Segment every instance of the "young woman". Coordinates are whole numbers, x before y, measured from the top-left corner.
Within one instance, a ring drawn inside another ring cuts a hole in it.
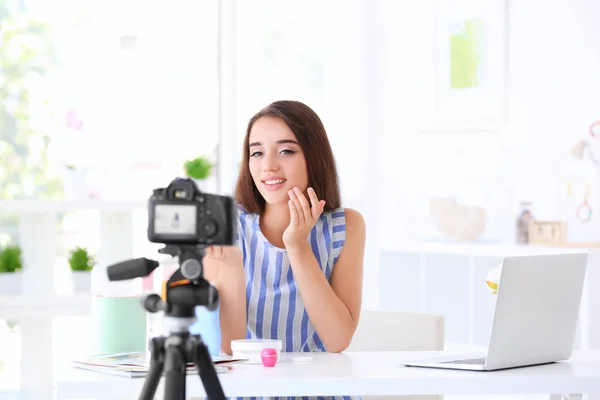
[[[204,260],[206,277],[215,283],[220,295],[220,320],[223,352],[231,354],[230,340],[248,338],[273,338],[282,340],[284,352],[340,352],[348,347],[357,325],[361,306],[365,233],[365,224],[360,212],[341,206],[337,172],[330,144],[321,120],[311,108],[297,101],[276,101],[260,111],[249,121],[243,147],[243,160],[235,191],[235,199],[238,204],[238,246],[212,247],[208,249]]]

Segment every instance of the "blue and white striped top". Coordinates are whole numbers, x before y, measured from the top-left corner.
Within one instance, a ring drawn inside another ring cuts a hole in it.
[[[242,251],[246,282],[247,324],[246,339],[281,339],[283,352],[326,352],[327,349],[310,321],[294,278],[286,250],[272,245],[262,233],[259,223],[259,215],[248,213],[238,205],[238,244]],[[346,232],[345,213],[342,207],[329,212],[324,212],[311,230],[308,240],[324,275],[330,282],[333,269],[345,243]],[[342,396],[346,400],[351,397]]]
[[[238,224],[239,245],[242,251],[246,282],[247,326],[246,338],[251,339],[282,339],[282,351],[293,352],[327,351],[309,319],[294,279],[286,250],[272,245],[262,234],[259,223],[259,215],[247,213],[243,208],[238,207],[239,225]],[[323,213],[311,231],[308,240],[319,264],[328,281],[345,242],[345,219],[344,208]]]

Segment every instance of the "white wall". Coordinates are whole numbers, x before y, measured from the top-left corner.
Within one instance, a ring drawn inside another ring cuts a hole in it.
[[[599,219],[594,219],[588,227],[573,220],[574,206],[582,200],[580,196],[574,203],[564,196],[565,182],[556,181],[557,166],[560,174],[584,179],[591,172],[595,179],[590,163],[575,162],[567,153],[579,138],[587,138],[587,131],[592,122],[600,119],[600,33],[598,26],[592,22],[593,16],[598,16],[600,10],[598,2],[591,0],[556,0],[544,2],[511,2],[510,64],[511,78],[510,124],[511,150],[515,164],[520,166],[514,198],[533,199],[536,213],[542,218],[568,218],[573,225],[570,232],[574,240],[600,241],[600,237],[591,236],[600,231]],[[598,207],[598,182],[596,178],[594,204]]]
[[[598,3],[592,0],[508,1],[508,92],[506,124],[497,130],[485,131],[423,133],[419,131],[434,101],[433,0],[415,2],[383,1],[384,58],[382,73],[382,105],[383,113],[381,150],[384,157],[385,186],[382,194],[380,219],[386,236],[395,235],[401,240],[435,236],[435,228],[427,225],[426,197],[433,195],[454,195],[468,204],[485,204],[489,219],[481,240],[511,242],[515,239],[512,221],[517,214],[520,200],[532,200],[535,214],[542,219],[570,218],[571,228],[570,233],[573,240],[591,240],[591,233],[600,231],[600,218],[585,226],[573,219],[575,207],[584,197],[565,198],[566,176],[582,179],[596,173],[589,162],[577,162],[569,156],[569,150],[579,138],[586,138],[588,126],[600,117],[600,36],[591,16],[598,15]],[[600,185],[596,184],[592,200],[600,207],[598,192]],[[597,147],[600,155],[600,138]]]
[[[325,44],[325,92],[320,113],[327,127],[338,162],[345,205],[362,211],[368,223],[368,251],[365,272],[365,305],[377,306],[378,282],[387,283],[386,276],[379,276],[379,251],[393,249],[395,242],[421,238],[441,238],[428,216],[426,198],[433,195],[454,195],[466,204],[485,205],[488,218],[482,241],[512,243],[514,239],[514,221],[521,200],[533,200],[535,215],[544,219],[571,217],[580,199],[559,199],[558,190],[566,185],[557,183],[558,174],[587,172],[589,165],[571,160],[567,153],[575,140],[586,135],[586,129],[598,114],[600,98],[599,56],[600,35],[593,35],[590,30],[599,29],[591,16],[598,7],[593,0],[508,1],[508,107],[506,124],[495,130],[424,133],[416,129],[427,123],[428,114],[434,103],[435,77],[433,0],[411,1],[384,0],[376,1],[331,1],[320,11],[328,16]],[[248,115],[235,115],[236,72],[229,71],[228,102],[221,120],[228,123],[231,134],[239,136],[225,143],[237,143]],[[595,221],[585,226],[571,219],[573,240],[590,240],[589,232],[600,228]],[[237,163],[237,151],[233,158],[224,145],[220,152]],[[237,165],[226,173],[230,181],[237,170]],[[235,43],[224,42],[225,50]],[[277,86],[277,80],[263,82]]]
[[[532,200],[535,215],[541,219],[566,218],[570,224],[569,236],[573,241],[600,242],[600,218],[596,214],[590,224],[582,224],[574,218],[575,207],[582,201],[581,196],[568,198],[565,191],[566,177],[585,182],[591,176],[595,181],[591,200],[596,212],[600,208],[599,182],[590,163],[572,160],[568,152],[577,139],[586,138],[588,126],[600,117],[600,27],[597,23],[600,3],[594,0],[509,1],[509,58],[508,120],[506,126],[497,132],[472,134],[420,134],[415,128],[416,115],[431,102],[432,52],[420,46],[416,38],[431,40],[432,26],[426,21],[434,1],[389,3],[400,9],[396,14],[387,12],[385,21],[387,58],[384,63],[385,93],[383,98],[385,113],[383,152],[387,185],[381,199],[382,209],[380,216],[386,243],[382,252],[379,282],[380,305],[386,309],[422,310],[419,266],[427,265],[426,278],[429,288],[425,309],[446,315],[449,340],[485,344],[487,330],[468,332],[469,309],[488,317],[493,303],[487,299],[484,285],[476,290],[485,299],[474,304],[467,292],[469,281],[469,260],[466,256],[438,254],[428,257],[425,263],[418,253],[394,251],[392,242],[431,233],[422,203],[425,196],[414,195],[419,191],[454,193],[467,201],[488,201],[490,217],[483,239],[512,243],[514,239],[514,222],[520,200]],[[476,279],[483,279],[486,271],[498,264],[502,257],[478,257],[474,266]],[[490,319],[485,319],[485,326],[489,328]]]
[[[360,0],[330,2],[325,9],[330,21],[326,42],[325,77],[325,109],[324,120],[335,156],[338,169],[343,206],[358,209],[365,219],[367,230],[364,270],[363,308],[377,308],[377,290],[379,267],[379,197],[382,193],[382,182],[379,152],[380,134],[380,90],[382,82],[378,81],[381,55],[377,43],[381,35],[379,28],[380,24],[379,3]]]
[[[220,160],[224,165],[220,170],[221,192],[230,193],[236,178],[242,141],[248,119],[257,111],[272,101],[284,98],[304,101],[316,111],[323,120],[332,145],[338,168],[343,206],[357,209],[364,215],[368,228],[365,261],[364,306],[375,307],[378,266],[378,208],[382,177],[372,171],[379,171],[379,123],[381,116],[379,93],[382,83],[378,82],[381,55],[377,45],[381,38],[378,28],[380,24],[379,2],[360,0],[335,0],[324,3],[292,1],[278,5],[284,10],[279,14],[273,13],[273,3],[267,0],[260,3],[269,10],[262,11],[234,0],[222,2],[221,18],[224,25],[220,48],[222,60],[221,87],[221,119]],[[294,26],[274,49],[284,53],[285,62],[275,61],[264,55],[265,37],[259,26],[263,19],[266,25],[278,26],[287,21]],[[317,74],[323,73],[324,88],[311,92],[305,77],[311,72],[310,68],[319,69]],[[308,53],[319,62],[308,66],[304,46],[312,46]],[[310,41],[315,32],[323,32],[317,44]],[[247,15],[251,8],[260,16]],[[270,19],[265,15],[267,11],[271,13]],[[309,27],[307,18],[311,18]]]

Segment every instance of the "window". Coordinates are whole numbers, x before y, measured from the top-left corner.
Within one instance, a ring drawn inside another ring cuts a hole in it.
[[[91,199],[145,201],[153,188],[167,185],[174,177],[183,175],[182,165],[186,159],[199,155],[215,158],[218,141],[218,0],[150,3],[136,0],[114,1],[77,0],[8,0],[0,4],[0,200],[29,198],[82,200]],[[100,231],[98,211],[61,213],[58,223],[58,258],[55,263],[56,293],[63,294],[69,291],[67,258],[69,250],[76,245],[87,246],[94,253],[98,250]],[[145,241],[146,214],[142,216],[136,214],[133,218],[135,256],[156,256],[156,246]],[[18,241],[18,215],[3,215],[0,221],[0,246],[11,241]],[[78,326],[78,320],[65,318],[65,322],[55,323],[55,348],[64,347],[70,338],[60,333]],[[20,341],[20,326],[6,328],[5,320],[0,322],[2,338]],[[15,352],[2,352],[4,361],[19,361]],[[84,187],[84,191],[72,191],[72,187]]]
[[[11,10],[3,22],[2,78],[5,82],[3,94],[3,126],[1,175],[10,179],[3,179],[0,194],[1,198],[38,197],[61,197],[61,181],[76,176],[64,166],[70,166],[87,172],[86,180],[91,197],[110,199],[145,198],[149,189],[181,173],[181,165],[186,158],[201,153],[212,156],[217,143],[217,51],[217,1],[183,2],[170,7],[159,7],[130,1],[122,5],[115,2],[70,1],[62,0],[48,5],[41,1],[28,1],[25,8],[20,2],[8,2],[7,10]]]
[[[0,58],[0,154],[0,199],[16,199],[23,198],[133,200],[144,201],[155,187],[163,186],[183,173],[182,166],[186,159],[202,154],[214,159],[218,140],[218,89],[217,85],[218,1],[161,3],[151,4],[135,0],[116,2],[58,0],[51,3],[40,0],[3,2],[1,15]],[[0,223],[2,243],[15,238],[16,216],[5,217]]]

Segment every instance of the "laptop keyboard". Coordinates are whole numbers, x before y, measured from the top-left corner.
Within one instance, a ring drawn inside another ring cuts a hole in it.
[[[485,356],[484,358],[467,359],[459,360],[455,360],[442,362],[440,363],[449,364],[469,364],[484,365],[486,360]]]

